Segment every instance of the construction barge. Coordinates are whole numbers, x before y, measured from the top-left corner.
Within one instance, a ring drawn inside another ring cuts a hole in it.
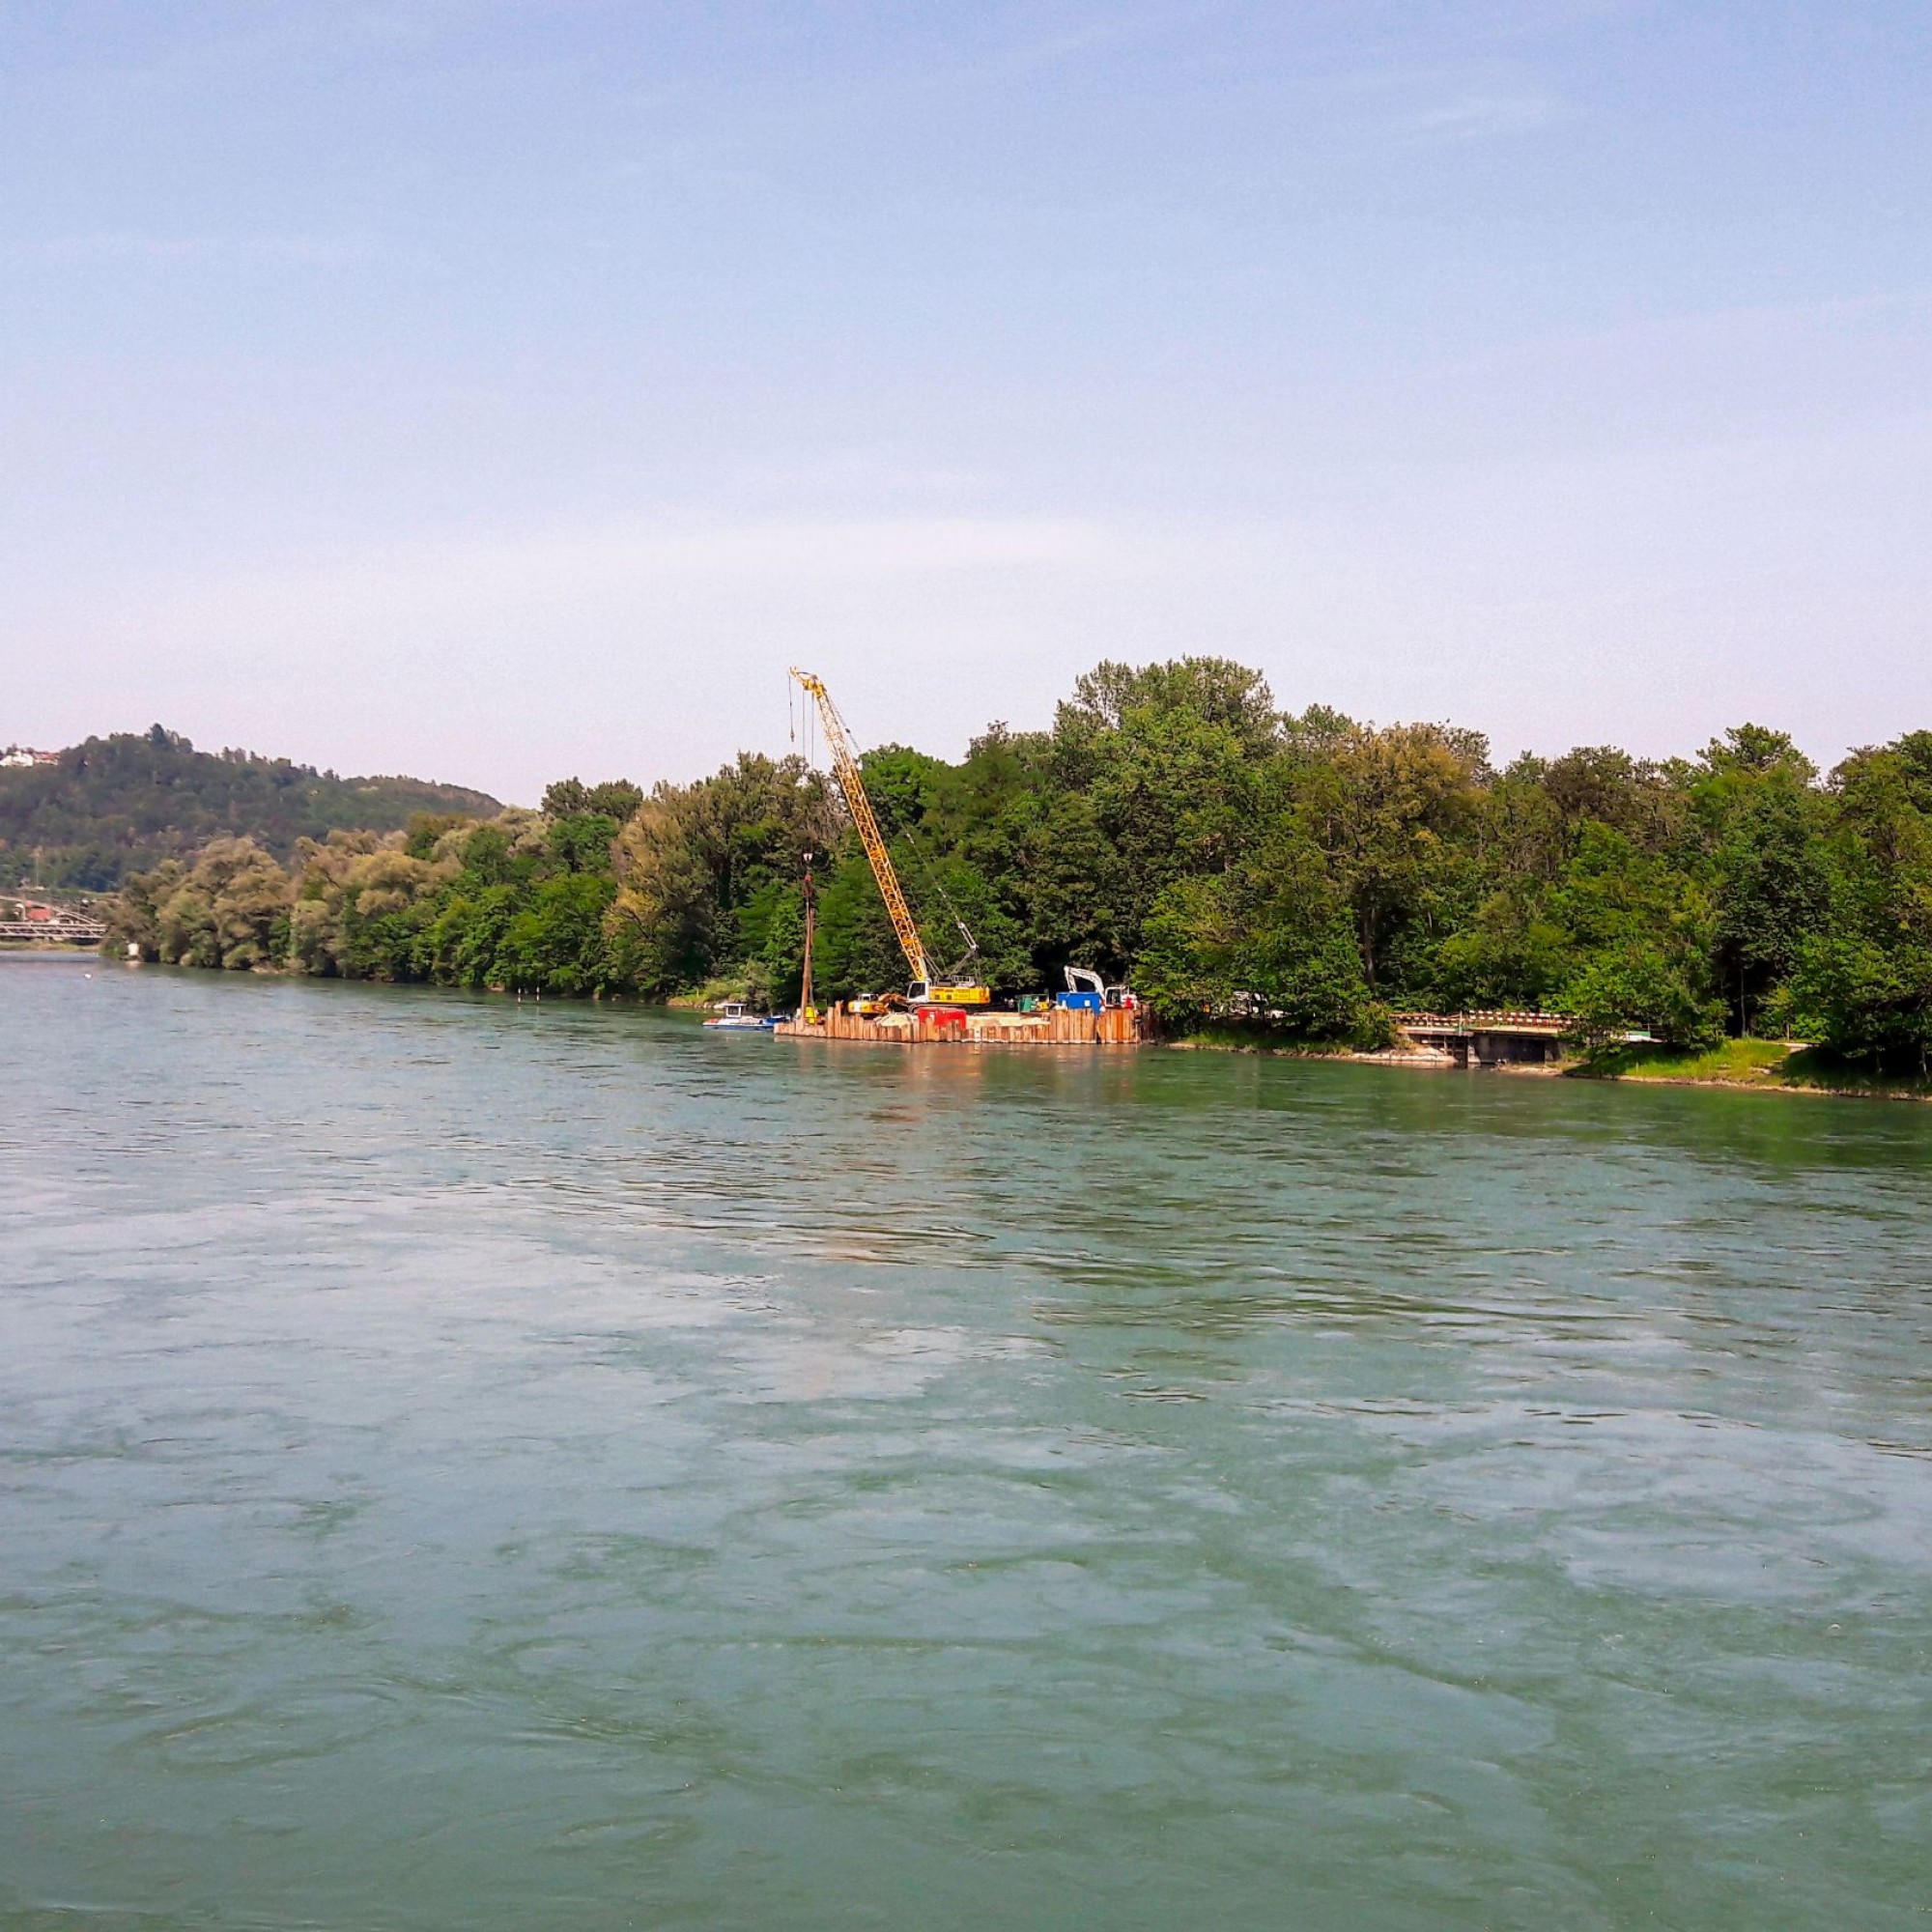
[[[890,1044],[1100,1046],[1138,1044],[1150,1037],[1150,1018],[1125,985],[1106,986],[1097,972],[1069,964],[1065,969],[1067,991],[1057,996],[1025,995],[1009,1009],[994,1008],[992,988],[974,967],[979,948],[956,909],[945,902],[966,951],[956,965],[940,973],[909,903],[874,811],[848,728],[820,678],[794,666],[789,673],[810,699],[822,725],[833,775],[867,859],[912,979],[904,993],[864,995],[820,1009],[812,999],[815,901],[810,852],[803,854],[805,935],[800,1010],[770,1029],[782,1037],[867,1041]]]
[[[1058,1004],[1031,1011],[955,1007],[929,1007],[872,1013],[853,1012],[841,1002],[820,1011],[814,1021],[803,1014],[781,1022],[774,1031],[781,1037],[867,1041],[907,1046],[928,1044],[981,1046],[1134,1046],[1152,1038],[1151,1015],[1141,1006],[1092,1007]]]

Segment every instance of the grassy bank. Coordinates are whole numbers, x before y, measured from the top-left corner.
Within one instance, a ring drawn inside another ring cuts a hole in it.
[[[1814,1048],[1792,1042],[1744,1038],[1727,1040],[1703,1052],[1686,1053],[1653,1045],[1620,1045],[1591,1057],[1570,1070],[1577,1077],[1719,1085],[1775,1091],[1932,1101],[1932,1080],[1872,1073]]]
[[[1574,1078],[1721,1086],[1764,1091],[1932,1102],[1932,1080],[1874,1073],[1797,1042],[1744,1038],[1729,1039],[1706,1051],[1685,1052],[1648,1044],[1622,1044],[1561,1066],[1507,1067],[1512,1072],[1559,1072]],[[1207,1025],[1164,1043],[1172,1048],[1402,1064],[1397,1056],[1363,1052],[1345,1043],[1312,1041],[1259,1023],[1225,1022]]]

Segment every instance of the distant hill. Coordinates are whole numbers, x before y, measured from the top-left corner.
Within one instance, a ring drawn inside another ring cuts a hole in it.
[[[479,791],[403,777],[348,778],[243,751],[197,752],[186,738],[156,724],[148,733],[96,737],[60,753],[57,763],[0,769],[0,886],[34,875],[37,849],[41,881],[49,887],[101,892],[169,857],[185,858],[213,837],[246,835],[285,860],[300,837],[323,838],[330,829],[394,831],[421,812],[491,816],[502,809],[498,801]]]

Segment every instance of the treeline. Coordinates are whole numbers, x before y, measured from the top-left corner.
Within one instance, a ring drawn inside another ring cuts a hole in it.
[[[1105,663],[1082,678],[1047,731],[990,728],[956,765],[895,745],[867,754],[866,778],[934,953],[964,956],[1002,992],[1055,985],[1069,960],[1128,980],[1174,1025],[1249,1013],[1298,1038],[1373,1042],[1400,1009],[1539,1008],[1570,1013],[1586,1039],[1640,1029],[1687,1048],[1737,1033],[1801,1037],[1870,1064],[1922,1072],[1932,1050],[1932,731],[1857,753],[1823,777],[1782,732],[1741,724],[1693,758],[1648,762],[1605,747],[1493,767],[1481,735],[1438,724],[1366,726],[1326,709],[1281,713],[1260,674],[1218,659],[1134,668]],[[540,812],[419,817],[398,835],[340,834],[303,841],[287,868],[247,840],[227,839],[128,884],[112,937],[169,960],[467,985],[664,998],[712,983],[786,1005],[799,993],[807,854],[818,880],[817,989],[829,999],[902,983],[906,973],[862,853],[828,781],[799,760],[748,755],[695,784],[553,786]]]
[[[416,812],[495,814],[499,802],[479,791],[399,777],[349,778],[231,747],[213,754],[197,751],[186,738],[156,724],[147,732],[96,737],[62,752],[56,764],[0,771],[0,883],[11,885],[23,876],[50,888],[96,892],[111,890],[129,873],[171,858],[186,860],[214,838],[248,838],[281,859],[291,859],[300,838],[323,839],[332,829],[400,831]]]

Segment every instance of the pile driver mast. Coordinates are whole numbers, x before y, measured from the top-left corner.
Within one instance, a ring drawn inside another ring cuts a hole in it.
[[[789,673],[815,703],[836,779],[860,838],[913,978],[912,999],[951,1005],[981,1005],[990,1000],[990,989],[975,982],[936,983],[925,945],[911,912],[875,816],[846,727],[822,680],[794,667]]]

